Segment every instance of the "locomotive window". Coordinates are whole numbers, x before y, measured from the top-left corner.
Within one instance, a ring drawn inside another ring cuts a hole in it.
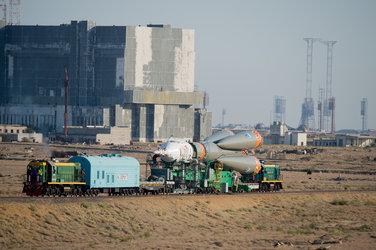
[[[102,171],[102,179],[106,178],[105,177],[105,171]]]
[[[107,175],[107,183],[109,183],[109,175]]]
[[[100,171],[98,169],[97,174],[97,179],[101,178],[100,177]]]
[[[114,175],[112,175],[112,183],[114,183]]]

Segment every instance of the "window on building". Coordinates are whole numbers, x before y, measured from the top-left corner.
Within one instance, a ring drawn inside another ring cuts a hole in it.
[[[5,133],[8,133],[8,129],[5,129]]]
[[[15,130],[11,129],[11,133],[14,133],[14,131]]]
[[[19,132],[19,130],[17,130],[17,135]]]

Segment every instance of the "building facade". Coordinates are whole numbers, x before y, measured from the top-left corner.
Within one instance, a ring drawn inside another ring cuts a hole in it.
[[[6,26],[0,29],[0,123],[9,124],[20,124],[35,127],[44,132],[61,132],[64,124],[64,114],[65,94],[64,83],[65,75],[64,70],[66,66],[69,80],[68,126],[100,126],[110,122],[108,118],[115,119],[113,114],[109,114],[110,107],[119,106],[116,126],[127,126],[131,127],[132,141],[162,141],[172,137],[191,140],[194,135],[195,107],[202,106],[203,94],[194,91],[194,65],[195,60],[194,37],[194,30],[173,28],[169,25],[127,26],[96,26],[94,22],[82,21],[72,21],[71,23],[58,26]],[[211,127],[211,122],[202,126]]]

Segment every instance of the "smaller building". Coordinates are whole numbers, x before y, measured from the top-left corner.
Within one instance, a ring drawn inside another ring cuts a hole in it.
[[[104,145],[105,144],[123,145],[130,144],[131,138],[131,129],[128,127],[121,127],[116,126],[112,127],[104,126],[89,126],[85,127],[77,126],[68,127],[67,134],[67,141],[74,143],[85,143],[92,144],[96,143]],[[64,133],[54,133],[49,135],[49,141],[64,140]]]
[[[337,144],[336,138],[334,137],[316,137],[318,138],[313,138],[312,145],[315,146],[326,146],[324,147],[331,146],[336,146]]]
[[[291,132],[289,131],[285,133],[285,134],[284,144],[287,145],[306,146],[307,146],[307,134],[303,132]]]
[[[33,133],[27,133],[27,126],[15,125],[0,124],[0,136],[1,140],[0,141],[7,142],[17,141],[41,143],[43,142],[43,134],[39,133],[31,132]]]
[[[288,131],[287,125],[285,123],[277,122],[273,122],[273,123],[270,127],[270,134],[264,136],[264,144],[268,145],[269,144],[279,144],[290,145],[303,146],[307,146],[307,133],[299,131]]]
[[[376,137],[374,136],[363,135],[355,134],[337,134],[336,137],[336,145],[340,147],[349,147],[354,146],[363,147],[371,145],[376,143]]]

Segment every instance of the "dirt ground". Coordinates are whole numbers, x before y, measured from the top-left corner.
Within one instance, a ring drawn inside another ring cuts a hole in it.
[[[170,248],[193,249],[272,249],[276,248],[329,249],[376,249],[376,148],[305,148],[307,149],[283,146],[263,146],[255,152],[255,156],[272,164],[279,164],[282,170],[284,185],[284,189],[278,193],[260,193],[241,195],[154,196],[148,197],[115,197],[111,198],[104,196],[85,198],[68,197],[64,198],[30,198],[21,193],[27,163],[33,159],[49,159],[53,150],[91,154],[116,153],[137,158],[142,165],[141,176],[146,175],[145,163],[150,153],[159,146],[155,144],[140,144],[122,147],[89,145],[44,145],[25,143],[0,143],[0,248],[5,249],[38,248],[42,249],[79,248],[165,249]],[[62,161],[70,158],[57,158]]]

